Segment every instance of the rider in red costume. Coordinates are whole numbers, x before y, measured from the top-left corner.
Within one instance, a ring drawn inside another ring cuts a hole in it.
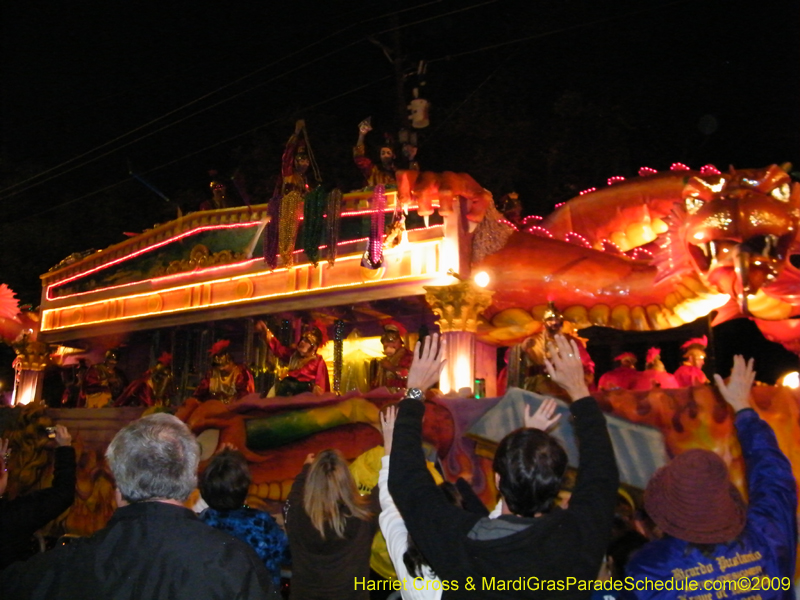
[[[164,351],[159,358],[155,366],[147,371],[139,378],[126,387],[124,391],[114,403],[114,407],[127,406],[164,406],[169,404],[173,390],[171,365],[172,355]]]
[[[285,375],[276,385],[276,396],[292,396],[306,392],[313,392],[317,394],[330,391],[330,385],[326,363],[322,357],[316,351],[326,343],[323,332],[324,328],[312,325],[306,325],[300,338],[294,348],[283,346],[265,325],[261,329],[265,332],[267,342],[271,351],[288,369]]]
[[[201,381],[193,395],[196,399],[202,402],[213,399],[219,400],[226,404],[239,399],[255,391],[254,380],[252,375],[246,366],[234,362],[228,349],[230,342],[226,340],[220,340],[213,345],[209,351],[212,362],[212,367]]]
[[[653,388],[673,389],[681,387],[673,375],[667,372],[660,356],[661,352],[658,347],[653,347],[648,350],[646,358],[646,369],[638,374],[638,378],[630,389],[637,390],[649,390]]]
[[[105,354],[104,362],[90,366],[83,379],[81,392],[78,401],[78,407],[97,408],[103,407],[116,400],[128,384],[127,378],[122,370],[117,367],[120,355],[119,349],[110,349]]]
[[[381,322],[384,330],[380,340],[383,346],[385,357],[375,361],[375,373],[372,379],[372,388],[386,387],[394,391],[405,389],[409,369],[413,360],[413,353],[405,347],[404,342],[407,332],[401,323],[391,320],[386,320]]]
[[[603,374],[598,381],[598,387],[600,390],[631,389],[636,382],[639,374],[635,367],[637,360],[636,356],[631,352],[624,352],[613,359],[618,363],[617,367]]]
[[[706,350],[708,342],[706,335],[701,338],[693,338],[684,343],[681,347],[684,351],[684,360],[681,366],[675,371],[674,376],[680,387],[689,387],[708,384],[710,382],[702,370],[706,357]]]

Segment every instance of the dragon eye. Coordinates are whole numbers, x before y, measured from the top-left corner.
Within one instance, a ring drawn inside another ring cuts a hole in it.
[[[788,202],[790,197],[791,191],[790,187],[788,183],[785,183],[780,186],[772,190],[770,194],[775,199],[781,202]]]
[[[686,209],[689,214],[692,215],[698,212],[699,209],[704,205],[704,201],[698,197],[692,196],[688,196],[684,198],[684,200]]]

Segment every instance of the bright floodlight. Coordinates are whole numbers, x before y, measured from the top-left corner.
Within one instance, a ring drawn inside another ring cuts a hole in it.
[[[800,387],[800,374],[796,371],[787,374],[782,378],[781,383],[782,386],[791,388],[795,389]]]
[[[490,277],[487,272],[481,271],[474,276],[474,281],[476,285],[483,288],[487,286],[490,281]]]

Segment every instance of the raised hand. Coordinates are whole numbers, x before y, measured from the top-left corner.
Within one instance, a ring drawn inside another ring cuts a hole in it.
[[[384,455],[388,457],[391,453],[391,450],[393,438],[393,434],[397,413],[397,408],[394,404],[386,408],[380,415],[380,422],[383,435]]]
[[[367,118],[361,121],[358,126],[359,132],[361,135],[365,135],[372,130],[371,121],[371,117],[367,117]]]
[[[537,429],[545,432],[557,424],[561,418],[561,414],[554,414],[558,403],[552,398],[547,398],[541,404],[533,415],[530,414],[530,406],[526,404],[524,414],[524,427]]]
[[[71,445],[72,441],[72,437],[66,427],[62,425],[55,425],[55,440],[58,446],[67,446]]]
[[[407,377],[407,387],[425,390],[432,386],[439,380],[441,372],[447,361],[441,359],[443,343],[439,344],[439,334],[434,334],[425,338],[420,355],[420,342],[416,343],[414,351],[414,358]]]
[[[753,369],[753,357],[746,361],[742,355],[735,355],[732,369],[728,384],[727,385],[719,374],[714,374],[714,378],[721,395],[736,412],[746,408],[750,408],[749,399],[755,376],[755,372]]]
[[[545,367],[552,380],[566,391],[573,400],[577,400],[590,394],[584,377],[583,368],[578,347],[575,340],[568,340],[562,335],[556,335],[553,343],[548,343],[548,351],[550,358],[545,358]]]

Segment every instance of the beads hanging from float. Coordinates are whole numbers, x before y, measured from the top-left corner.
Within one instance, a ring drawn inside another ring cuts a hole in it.
[[[341,381],[343,368],[343,349],[344,331],[345,323],[341,320],[337,320],[334,325],[334,354],[333,383],[333,391],[337,394],[341,393],[340,392]]]

